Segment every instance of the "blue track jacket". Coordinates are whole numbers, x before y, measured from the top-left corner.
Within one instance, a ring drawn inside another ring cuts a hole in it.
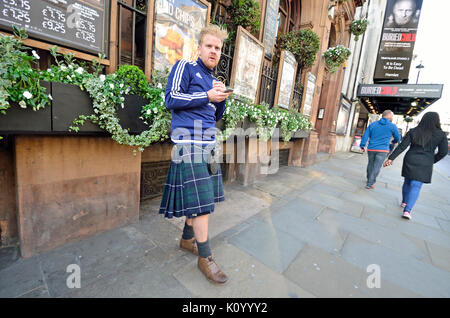
[[[401,138],[397,126],[389,121],[388,119],[383,118],[378,121],[371,123],[366,130],[363,135],[361,141],[360,147],[364,148],[369,138],[369,144],[367,150],[370,151],[389,152],[389,145],[392,137],[394,137],[393,143],[398,143]]]
[[[207,93],[213,86],[213,80],[217,80],[212,74],[213,70],[207,68],[199,58],[196,62],[191,62],[184,60],[179,60],[173,67],[169,76],[165,94],[166,107],[172,111],[171,131],[171,137],[172,141],[178,143],[182,142],[197,143],[214,143],[216,131],[215,123],[223,117],[226,101],[215,103],[210,102]]]

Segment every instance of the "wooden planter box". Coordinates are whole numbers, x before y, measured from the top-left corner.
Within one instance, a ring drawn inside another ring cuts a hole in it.
[[[31,108],[22,109],[17,103],[12,103],[10,108],[6,111],[6,115],[0,114],[0,132],[3,134],[13,134],[22,133],[26,134],[35,133],[50,133],[52,130],[51,105],[47,105],[45,108],[35,111]],[[51,92],[51,82],[40,81],[40,85],[46,88],[47,94]]]
[[[108,133],[96,125],[87,120],[83,125],[79,127],[79,132],[70,132],[69,127],[74,125],[72,121],[80,115],[90,115],[94,114],[94,110],[92,106],[92,100],[86,91],[82,91],[79,87],[75,85],[53,82],[41,82],[41,86],[44,86],[51,95],[53,99],[49,105],[43,109],[36,111],[29,109],[22,109],[18,104],[13,104],[11,108],[7,110],[6,115],[0,116],[0,132],[7,134],[51,133],[75,135],[79,133],[88,134],[104,135]],[[138,134],[148,129],[148,126],[140,119],[142,106],[149,102],[142,97],[135,95],[126,95],[123,110],[119,105],[117,112],[120,124],[132,134]]]

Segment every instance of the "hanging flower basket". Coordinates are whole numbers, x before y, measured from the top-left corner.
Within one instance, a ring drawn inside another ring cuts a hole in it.
[[[350,28],[351,32],[355,37],[355,41],[358,41],[360,35],[361,35],[366,31],[368,24],[369,23],[367,19],[361,19],[357,20],[354,20],[351,24]]]
[[[345,63],[345,62],[351,54],[351,51],[347,48],[341,45],[338,45],[338,46],[330,48],[323,52],[323,56],[325,60],[327,68],[330,73],[335,73],[340,66]]]

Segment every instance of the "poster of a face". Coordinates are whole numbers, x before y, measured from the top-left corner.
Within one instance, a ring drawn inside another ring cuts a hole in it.
[[[264,51],[264,46],[254,38],[245,30],[243,28],[239,27],[237,35],[237,49],[234,55],[233,64],[233,73],[231,82],[233,86],[235,94],[249,98],[254,102],[257,94]]]
[[[276,104],[284,108],[289,108],[290,103],[294,85],[296,69],[297,63],[293,54],[288,51],[284,51],[281,61],[281,75],[278,92],[278,98]]]
[[[387,4],[383,30],[381,35],[380,44],[374,78],[381,79],[397,80],[400,82],[408,79],[409,71],[417,33],[422,3],[422,0],[389,0]]]
[[[194,61],[198,59],[198,36],[202,28],[207,25],[207,18],[209,15],[209,7],[203,0],[157,0],[155,3],[154,44],[153,58],[154,64],[154,69],[162,71],[166,67],[170,70],[171,66],[175,64],[178,60],[183,59]]]

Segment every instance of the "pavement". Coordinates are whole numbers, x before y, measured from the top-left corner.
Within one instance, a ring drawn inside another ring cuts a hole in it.
[[[226,201],[216,205],[216,211],[211,215],[209,237],[214,258],[229,277],[229,281],[221,287],[207,281],[197,268],[197,257],[178,248],[184,219],[167,220],[158,214],[159,198],[142,204],[139,222],[108,231],[75,243],[65,245],[31,258],[20,258],[18,247],[0,248],[0,297],[49,297],[53,298],[102,297],[214,298],[219,297],[259,298],[360,297],[368,298],[389,297],[450,297],[450,175],[440,168],[435,168],[432,183],[424,186],[410,220],[401,218],[401,159],[397,159],[391,167],[383,168],[373,190],[364,189],[367,154],[339,153],[308,168],[281,167],[277,174],[260,177],[254,185],[246,187],[235,183],[224,185]],[[78,272],[80,280],[73,279]]]

